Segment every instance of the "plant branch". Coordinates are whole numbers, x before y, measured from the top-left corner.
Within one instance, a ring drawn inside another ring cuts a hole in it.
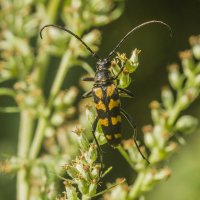
[[[27,110],[25,110],[21,112],[20,119],[19,138],[18,141],[18,157],[24,159],[28,158],[27,157],[31,139],[33,127],[33,119],[31,116],[29,111]],[[27,200],[28,198],[29,189],[28,180],[28,172],[26,168],[24,167],[23,167],[18,171],[17,178],[17,200]]]

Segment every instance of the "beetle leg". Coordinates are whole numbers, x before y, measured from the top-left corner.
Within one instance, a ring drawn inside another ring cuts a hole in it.
[[[85,81],[89,81],[93,82],[94,81],[94,77],[85,77],[80,80]]]
[[[92,97],[92,90],[91,90],[87,92],[86,92],[82,95],[82,99],[83,99],[87,98]]]
[[[100,178],[102,176],[103,162],[102,152],[101,154],[102,150],[99,144],[95,135],[95,133],[99,119],[99,117],[97,116],[94,121],[92,127],[92,133],[95,141],[97,145],[97,147],[98,153],[100,157],[101,168],[100,172],[101,170],[100,174]]]
[[[126,118],[130,125],[133,129],[134,130],[134,134],[133,138],[136,146],[143,159],[146,160],[146,161],[149,165],[150,163],[146,157],[144,156],[139,147],[137,143],[136,138],[137,129],[135,124],[130,116],[122,109],[121,110],[121,114]]]
[[[92,127],[92,133],[98,148],[98,149],[102,152],[101,148],[96,138],[95,133],[98,122],[99,121],[99,117],[97,116],[94,121]]]
[[[134,94],[130,91],[126,89],[122,88],[118,88],[119,91],[123,94],[123,93],[127,95],[127,97],[133,98],[134,96]]]
[[[112,79],[112,80],[116,80],[122,72],[124,68],[124,67],[123,65],[117,75],[113,76]]]

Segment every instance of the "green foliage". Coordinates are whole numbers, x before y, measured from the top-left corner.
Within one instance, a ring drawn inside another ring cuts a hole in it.
[[[75,136],[71,133],[73,128],[81,123],[75,119],[75,114],[84,115],[83,111],[76,109],[75,103],[78,93],[78,89],[74,87],[62,89],[64,80],[71,67],[78,66],[82,66],[88,72],[93,72],[90,66],[78,57],[84,58],[91,55],[83,45],[72,36],[61,31],[51,28],[46,29],[43,33],[43,41],[39,36],[40,28],[48,23],[60,23],[65,26],[78,35],[96,52],[100,43],[101,33],[96,29],[91,28],[107,24],[120,16],[123,10],[124,2],[110,0],[96,1],[71,0],[63,1],[56,0],[48,1],[22,1],[18,0],[8,1],[3,0],[0,4],[1,8],[0,18],[1,24],[0,46],[1,50],[0,75],[0,82],[11,83],[9,88],[0,88],[0,95],[9,96],[15,100],[15,106],[3,107],[0,111],[9,113],[14,112],[19,112],[20,114],[18,149],[16,157],[12,156],[1,164],[2,171],[9,172],[13,172],[17,169],[17,199],[21,200],[34,199],[55,199],[57,195],[57,188],[56,186],[57,174],[62,174],[62,169],[60,166],[70,161],[77,153],[79,148]],[[50,66],[50,62],[53,57],[57,57],[61,60],[56,74],[47,95],[44,95],[45,87],[48,78],[47,73]],[[40,154],[42,148],[46,151]],[[16,159],[16,163],[12,162]]]

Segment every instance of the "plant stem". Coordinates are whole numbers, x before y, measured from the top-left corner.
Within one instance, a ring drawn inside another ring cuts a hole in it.
[[[54,99],[58,93],[66,76],[68,70],[71,65],[72,56],[71,55],[70,51],[67,51],[63,56],[57,73],[51,89],[50,92],[50,97],[48,103],[48,107],[52,106],[52,104],[54,100]]]
[[[145,172],[140,172],[137,177],[137,179],[136,179],[134,184],[133,187],[130,187],[131,189],[129,193],[129,197],[128,199],[132,200],[136,199],[139,195],[141,191],[141,187],[144,179],[145,177]]]
[[[62,58],[59,68],[54,81],[52,87],[50,91],[50,95],[49,100],[47,106],[47,108],[50,112],[54,100],[61,87],[70,65],[71,55],[69,52],[66,52]],[[35,159],[37,156],[40,150],[44,136],[46,126],[48,125],[46,117],[42,116],[39,120],[35,135],[30,149],[29,158],[31,159]]]
[[[27,159],[28,152],[30,144],[31,136],[32,136],[33,124],[33,119],[30,114],[29,111],[30,110],[25,110],[21,112],[20,119],[19,137],[18,140],[18,157],[23,159]],[[28,198],[29,189],[28,180],[28,173],[26,168],[24,167],[23,167],[18,171],[17,178],[17,200],[27,200]]]
[[[44,118],[40,118],[38,124],[34,138],[30,149],[29,155],[29,159],[33,160],[34,159],[36,158],[40,150],[42,143],[44,135],[45,130],[47,123],[46,119],[43,117]]]
[[[36,70],[38,70],[37,75],[39,76],[37,77],[38,81],[37,82],[39,87],[41,87],[43,84],[45,77],[46,74],[48,69],[49,59],[49,54],[44,53],[46,45],[41,45],[41,39],[38,33],[38,39],[39,49],[37,58],[37,62],[40,67]],[[51,23],[55,23],[56,20],[58,15],[58,11],[59,5],[61,2],[58,0],[52,0],[51,2],[50,0],[47,6],[47,16],[45,21],[43,25]]]
[[[60,0],[51,0],[53,1],[49,1],[48,8],[47,7],[47,12],[49,19],[47,19],[51,22],[55,22],[57,17],[58,9],[61,2]]]
[[[117,148],[118,150],[125,159],[133,169],[134,170],[135,170],[134,165],[134,164],[131,160],[129,156],[125,150],[123,149],[121,145],[120,144]]]

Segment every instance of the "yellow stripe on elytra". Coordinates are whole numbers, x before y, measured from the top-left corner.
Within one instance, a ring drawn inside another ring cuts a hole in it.
[[[115,100],[111,99],[108,106],[110,111],[111,110],[115,107],[118,107],[120,103],[120,101],[119,100]]]
[[[112,140],[112,135],[106,134],[105,136],[107,140]]]
[[[102,101],[99,101],[96,105],[96,109],[99,110],[101,110],[106,111],[106,107]]]
[[[101,88],[95,88],[94,91],[95,95],[100,99],[104,98],[103,97],[103,93]]]
[[[114,134],[115,139],[117,139],[121,138],[121,134],[119,133],[115,133],[117,134]]]
[[[119,115],[116,117],[111,117],[111,121],[112,125],[116,125],[116,124],[121,122],[121,116]]]
[[[98,119],[100,120],[100,124],[104,126],[108,127],[108,119],[106,118],[102,119]]]
[[[117,87],[113,84],[107,87],[107,96],[110,97],[112,96],[116,88]]]

